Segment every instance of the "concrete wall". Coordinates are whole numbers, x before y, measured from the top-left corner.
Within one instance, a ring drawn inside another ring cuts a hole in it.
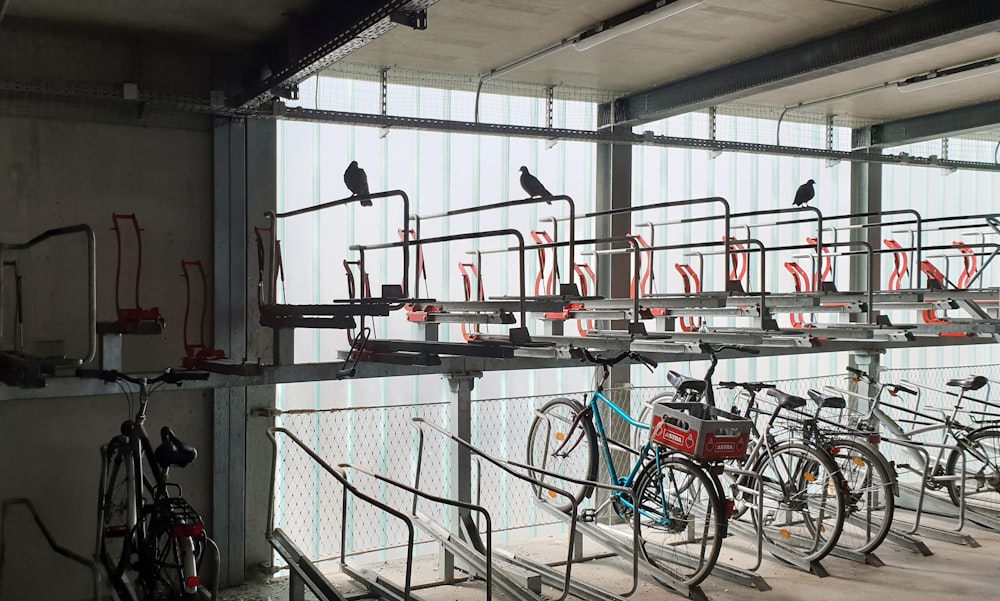
[[[211,125],[205,118],[174,117],[118,102],[97,103],[7,94],[0,98],[0,241],[21,243],[50,228],[87,222],[96,231],[98,320],[113,320],[116,252],[111,213],[137,213],[143,232],[142,305],[159,307],[168,324],[162,335],[126,338],[122,368],[127,371],[155,371],[178,365],[183,354],[182,325],[186,297],[180,259],[201,259],[212,270],[213,173]],[[116,433],[129,411],[124,396],[11,400],[9,389],[0,383],[0,499],[25,496],[33,501],[58,542],[79,553],[90,554],[94,548],[100,445]],[[0,39],[0,79],[118,84],[124,81],[139,82],[142,89],[207,94],[211,65],[209,56],[131,41],[5,29]],[[86,335],[76,283],[81,282],[81,246],[58,242],[25,256],[25,321],[25,349],[37,348],[37,340],[63,340],[67,353],[76,353]],[[49,551],[41,536],[19,508],[4,523],[7,551],[0,582],[0,598],[16,601],[24,599],[75,600],[89,597],[89,573]],[[199,460],[174,474],[190,502],[208,516],[212,507],[213,419],[211,392],[165,391],[154,396],[149,411],[149,430],[155,433],[162,424],[170,425],[181,439],[200,448]]]

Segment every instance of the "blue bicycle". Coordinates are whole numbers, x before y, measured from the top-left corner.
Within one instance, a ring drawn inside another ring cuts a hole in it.
[[[597,478],[600,452],[611,483],[631,489],[631,494],[615,492],[597,508],[589,509],[584,517],[593,516],[609,505],[628,524],[635,511],[639,512],[639,533],[644,555],[651,563],[676,575],[683,584],[693,586],[703,581],[715,566],[727,528],[726,504],[718,479],[709,468],[670,450],[645,442],[639,449],[609,437],[600,407],[607,407],[630,427],[649,431],[650,425],[636,420],[604,394],[611,367],[627,359],[642,363],[653,369],[657,363],[634,352],[625,352],[611,358],[598,358],[585,351],[586,360],[599,366],[603,373],[585,405],[569,398],[556,398],[538,409],[529,431],[526,462],[531,466],[580,480],[594,482]],[[532,474],[544,483],[548,479],[581,501],[593,495],[594,487],[586,484],[572,486],[561,479],[558,483],[540,473]],[[568,513],[574,505],[568,500],[560,504],[558,494],[539,487],[535,494],[550,496],[546,499]],[[612,449],[632,458],[630,467],[620,472]]]

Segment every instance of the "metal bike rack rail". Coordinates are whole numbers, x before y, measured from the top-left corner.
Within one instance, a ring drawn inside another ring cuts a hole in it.
[[[51,238],[76,234],[82,234],[86,237],[87,247],[87,312],[88,346],[86,355],[79,358],[69,358],[69,362],[74,365],[82,365],[91,362],[97,354],[96,313],[96,241],[94,231],[89,225],[80,224],[47,230],[24,243],[10,243],[0,242],[0,265],[2,265],[4,252],[26,250]],[[0,302],[0,340],[3,340],[3,327],[5,322],[2,302]],[[4,285],[3,270],[0,268],[0,297],[2,297]]]
[[[464,240],[477,240],[491,237],[512,236],[517,239],[518,245],[514,249],[518,254],[519,284],[518,310],[520,314],[519,328],[511,328],[508,335],[512,343],[526,343],[530,341],[526,325],[526,282],[525,249],[524,238],[520,231],[515,229],[499,229],[487,231],[448,235],[425,239],[420,242],[424,244],[429,244],[449,242]],[[408,245],[406,242],[392,242],[370,245],[351,245],[350,250],[385,249]]]
[[[282,213],[267,211],[264,216],[272,233],[266,273],[262,273],[259,291],[262,314],[273,313],[277,318],[303,317],[311,315],[340,316],[387,315],[390,310],[401,308],[409,295],[409,285],[410,245],[409,230],[405,228],[410,218],[408,195],[400,189],[366,195],[350,197]],[[361,299],[349,299],[325,305],[293,305],[277,303],[277,291],[273,284],[277,281],[279,265],[277,259],[279,252],[276,224],[278,219],[283,219],[366,201],[395,198],[401,199],[402,208],[403,240],[398,246],[402,249],[402,283],[399,295],[393,294],[391,298],[377,297]],[[264,289],[265,274],[269,289]],[[292,327],[310,327],[307,325],[296,325]],[[322,327],[318,321],[314,327]]]
[[[26,508],[51,550],[59,555],[68,559],[89,569],[92,573],[93,595],[93,600],[98,601],[101,597],[100,592],[102,576],[102,570],[99,562],[76,553],[58,544],[49,530],[45,525],[33,503],[28,498],[7,498],[0,505],[0,593],[2,593],[2,585],[3,567],[7,543],[5,524],[11,508],[15,506],[22,506]]]
[[[324,471],[338,481],[344,491],[341,516],[345,524],[348,511],[348,499],[352,496],[395,517],[405,525],[407,530],[407,560],[405,570],[405,582],[402,588],[387,584],[383,579],[360,579],[372,592],[377,592],[380,597],[396,601],[408,601],[414,598],[412,594],[412,564],[415,539],[415,525],[411,517],[396,509],[363,493],[351,483],[343,469],[330,465],[289,430],[279,427],[271,427],[266,433],[272,444],[272,473],[268,512],[268,529],[265,536],[273,548],[288,562],[291,574],[290,601],[302,601],[304,593],[303,585],[307,586],[321,601],[347,601],[347,597],[336,588],[320,571],[313,562],[304,555],[281,529],[274,527],[274,503],[278,464],[278,442],[275,434],[281,433],[310,457]],[[346,528],[342,530],[339,562],[341,567],[347,566],[345,546]]]
[[[638,575],[653,567],[642,558],[638,534],[638,513],[633,516],[633,536],[629,547],[618,554],[627,561],[630,557],[632,582],[630,590],[620,596],[572,579],[572,568],[579,558],[579,532],[590,533],[588,522],[580,518],[579,502],[567,492],[547,482],[543,482],[530,474],[537,474],[575,484],[590,486],[610,491],[629,492],[626,488],[597,482],[584,481],[551,472],[547,470],[491,455],[439,426],[416,416],[412,421],[421,434],[418,459],[418,479],[420,473],[419,462],[422,457],[424,427],[428,427],[503,471],[520,480],[529,483],[538,491],[535,500],[539,507],[551,513],[562,521],[567,521],[569,526],[567,558],[558,565],[565,565],[565,571],[559,575],[553,567],[507,553],[500,556],[512,561],[517,566],[539,574],[547,584],[561,590],[559,601],[563,601],[570,594],[591,601],[617,600],[632,595],[638,587]],[[704,599],[699,587],[688,587],[680,584],[671,576],[655,568],[661,584],[674,592],[697,599]],[[552,507],[541,495],[542,490],[551,491],[568,500],[574,508],[569,514]],[[467,523],[465,530],[467,535],[472,530]]]
[[[573,267],[575,260],[575,228],[576,212],[575,203],[572,198],[566,195],[557,195],[541,198],[530,198],[511,200],[442,212],[423,215],[415,215],[411,218],[414,222],[417,239],[416,243],[417,247],[427,241],[421,240],[421,222],[431,220],[482,212],[519,206],[528,206],[542,203],[565,202],[569,208],[569,231],[568,235],[569,261],[569,282],[565,283],[566,289],[559,292],[563,295],[578,296],[579,294],[575,286],[575,279]]]

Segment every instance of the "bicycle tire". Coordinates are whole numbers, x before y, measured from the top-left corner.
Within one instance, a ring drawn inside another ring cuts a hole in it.
[[[962,453],[966,455],[964,496],[966,507],[983,509],[1000,510],[1000,428],[993,426],[970,431],[959,444],[966,448],[952,450],[946,464],[946,473],[950,476],[960,476]],[[956,480],[949,480],[948,485],[949,496],[953,504],[959,506],[961,498],[960,491],[962,483]]]
[[[105,469],[105,481],[100,483],[99,508],[100,525],[98,534],[99,538],[99,556],[112,577],[120,580],[126,571],[133,571],[133,562],[131,557],[135,551],[134,546],[135,528],[128,525],[129,497],[129,487],[133,484],[129,482],[128,465],[133,459],[126,440],[121,437],[116,437],[107,445],[104,453]]]
[[[576,419],[585,409],[579,402],[564,398],[557,398],[547,403],[538,410],[529,430],[527,445],[527,465],[557,474],[588,482],[595,481],[597,474],[597,453],[596,434],[590,416]],[[567,491],[578,504],[593,493],[593,486],[574,483],[533,471],[532,476],[542,484],[550,484],[554,487]],[[550,503],[561,511],[568,513],[574,508],[574,502],[543,486],[534,486],[536,496]]]
[[[143,562],[146,567],[141,579],[146,601],[188,601],[196,598],[196,593],[187,591],[185,585],[185,578],[182,568],[183,560],[180,546],[184,541],[172,536],[168,529],[160,528],[150,533],[147,552],[144,556]]]
[[[796,553],[804,561],[818,561],[827,556],[835,547],[843,527],[846,501],[845,494],[846,484],[836,464],[827,452],[812,446],[796,442],[784,442],[767,450],[755,464],[754,470],[763,484],[763,514],[759,514],[753,505],[751,515],[755,525],[761,529],[766,541]],[[752,489],[757,487],[757,478],[751,477],[748,484]]]
[[[876,447],[862,440],[850,438],[837,438],[825,441],[824,446],[836,462],[848,486],[844,525],[837,544],[839,548],[863,554],[870,553],[879,547],[890,531],[895,507],[895,478],[890,464]]]
[[[643,467],[636,480],[633,496],[636,500],[639,513],[639,537],[644,552],[651,563],[675,575],[682,584],[692,586],[699,584],[709,575],[716,564],[727,529],[725,505],[718,493],[718,485],[700,465],[677,454],[659,453]]]

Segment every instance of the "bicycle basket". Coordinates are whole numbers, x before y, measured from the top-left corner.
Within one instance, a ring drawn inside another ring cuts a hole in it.
[[[708,460],[737,459],[745,457],[752,425],[751,421],[726,411],[700,403],[656,403],[653,407],[653,414],[650,432],[650,439],[653,444],[673,449],[696,459]]]

